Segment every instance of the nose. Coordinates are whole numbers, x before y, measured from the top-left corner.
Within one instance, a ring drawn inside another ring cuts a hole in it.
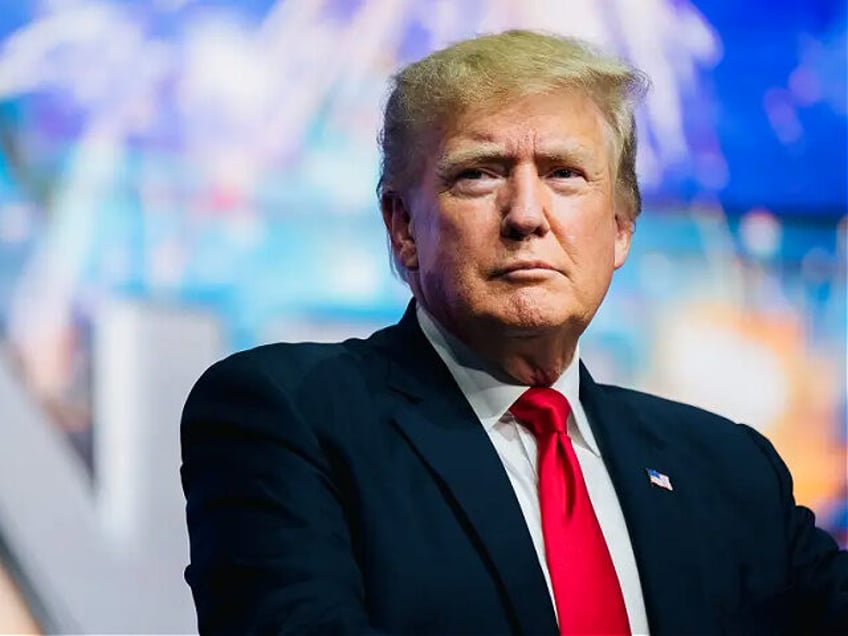
[[[520,165],[515,167],[509,177],[507,189],[505,187],[503,206],[502,235],[516,240],[520,240],[532,235],[544,236],[550,229],[547,212],[544,185],[534,165]]]

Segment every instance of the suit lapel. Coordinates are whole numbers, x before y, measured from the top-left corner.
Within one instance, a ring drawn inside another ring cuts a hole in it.
[[[446,367],[419,330],[412,302],[398,327],[390,331],[382,344],[390,360],[388,384],[397,394],[393,414],[396,425],[449,493],[458,516],[478,541],[516,621],[516,631],[524,633],[556,633],[558,629],[544,578],[519,506],[507,476],[492,444]],[[619,499],[637,563],[651,633],[699,633],[714,628],[706,623],[708,612],[697,551],[697,530],[690,521],[689,507],[698,503],[698,487],[687,479],[686,465],[642,414],[605,387],[596,384],[581,363],[581,399]],[[646,471],[649,467],[669,476],[675,490],[668,491],[650,484]]]
[[[443,363],[421,332],[411,304],[394,334],[395,341],[387,343],[390,353],[389,384],[398,394],[394,410],[394,419],[398,427],[449,493],[459,518],[473,534],[503,593],[518,633],[554,633],[558,631],[546,584],[522,513],[503,466],[482,426]]]
[[[581,399],[619,499],[636,560],[651,633],[700,633],[712,629],[706,622],[708,614],[699,564],[697,530],[690,521],[689,506],[697,505],[699,488],[688,480],[685,464],[645,420],[645,416],[631,407],[609,390],[595,383],[581,363]],[[646,471],[649,467],[670,477],[673,492],[651,484]]]

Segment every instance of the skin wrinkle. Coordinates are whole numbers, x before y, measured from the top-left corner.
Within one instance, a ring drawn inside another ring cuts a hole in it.
[[[623,263],[629,248],[631,224],[616,214],[612,153],[604,115],[589,95],[565,89],[551,93],[532,95],[488,111],[477,109],[464,112],[444,131],[436,152],[421,168],[418,186],[406,198],[395,197],[383,211],[397,257],[409,271],[409,283],[415,297],[446,328],[521,384],[550,385],[571,361],[577,339],[593,317],[608,288],[613,270]],[[521,261],[538,261],[550,268],[503,273]],[[570,161],[562,165],[556,162],[564,153]],[[445,175],[446,157],[452,167]],[[457,173],[455,157],[462,159]]]
[[[485,35],[449,46],[403,68],[392,80],[379,139],[383,156],[377,190],[383,212],[388,213],[398,197],[405,197],[417,186],[420,168],[434,152],[433,139],[443,137],[447,127],[456,121],[457,114],[477,109],[483,113],[501,110],[507,105],[531,96],[566,90],[582,93],[592,98],[602,114],[611,149],[612,171],[616,185],[616,202],[620,214],[634,223],[641,209],[641,199],[635,173],[636,133],[633,109],[649,88],[649,80],[642,72],[579,39],[525,30],[511,30],[499,34]],[[391,259],[393,269],[404,282],[408,282],[408,271],[394,250]]]
[[[499,157],[514,157],[514,152],[498,143],[491,134],[480,132],[465,132],[462,138],[468,142],[478,142],[474,147],[453,151],[446,149],[444,143],[427,143],[426,147],[442,154],[436,165],[437,174],[448,178],[458,166],[475,163],[486,163],[486,159],[495,160]],[[591,159],[597,149],[584,147],[578,143],[562,144],[556,147],[540,148],[536,151],[539,157],[548,156],[552,164],[560,160],[566,164],[574,162],[579,164]],[[619,191],[618,172],[621,149],[617,141],[617,137],[609,120],[605,115],[602,119],[602,127],[607,146],[608,165],[616,191],[616,206],[627,200],[627,195]],[[444,139],[463,133],[455,123],[460,120],[471,119],[499,110],[496,104],[482,103],[465,111],[453,122],[442,128],[438,136]],[[617,213],[631,215],[630,210],[618,209]],[[534,98],[532,94],[516,100],[519,101]],[[535,96],[543,97],[549,93],[540,93]],[[603,168],[598,166],[596,177]],[[563,89],[559,92],[571,91],[574,89]],[[593,96],[593,103],[597,103]],[[538,143],[533,146],[538,148]]]

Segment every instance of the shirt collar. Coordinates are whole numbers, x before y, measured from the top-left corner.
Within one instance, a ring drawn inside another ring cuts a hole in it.
[[[510,407],[524,392],[529,386],[519,384],[481,359],[475,352],[441,326],[420,304],[416,302],[416,316],[425,336],[445,364],[479,420],[487,431],[499,423]],[[565,396],[572,407],[572,412],[568,420],[568,433],[574,443],[582,446],[596,455],[600,454],[589,424],[580,404],[579,342],[571,362],[556,381],[550,386]]]

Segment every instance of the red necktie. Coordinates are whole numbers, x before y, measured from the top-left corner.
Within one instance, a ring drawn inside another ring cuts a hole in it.
[[[546,559],[552,583],[561,634],[631,634],[621,590],[614,567],[589,497],[578,461],[566,428],[570,407],[566,398],[554,389],[533,387],[527,390],[509,409],[536,437],[538,449],[539,494]]]

